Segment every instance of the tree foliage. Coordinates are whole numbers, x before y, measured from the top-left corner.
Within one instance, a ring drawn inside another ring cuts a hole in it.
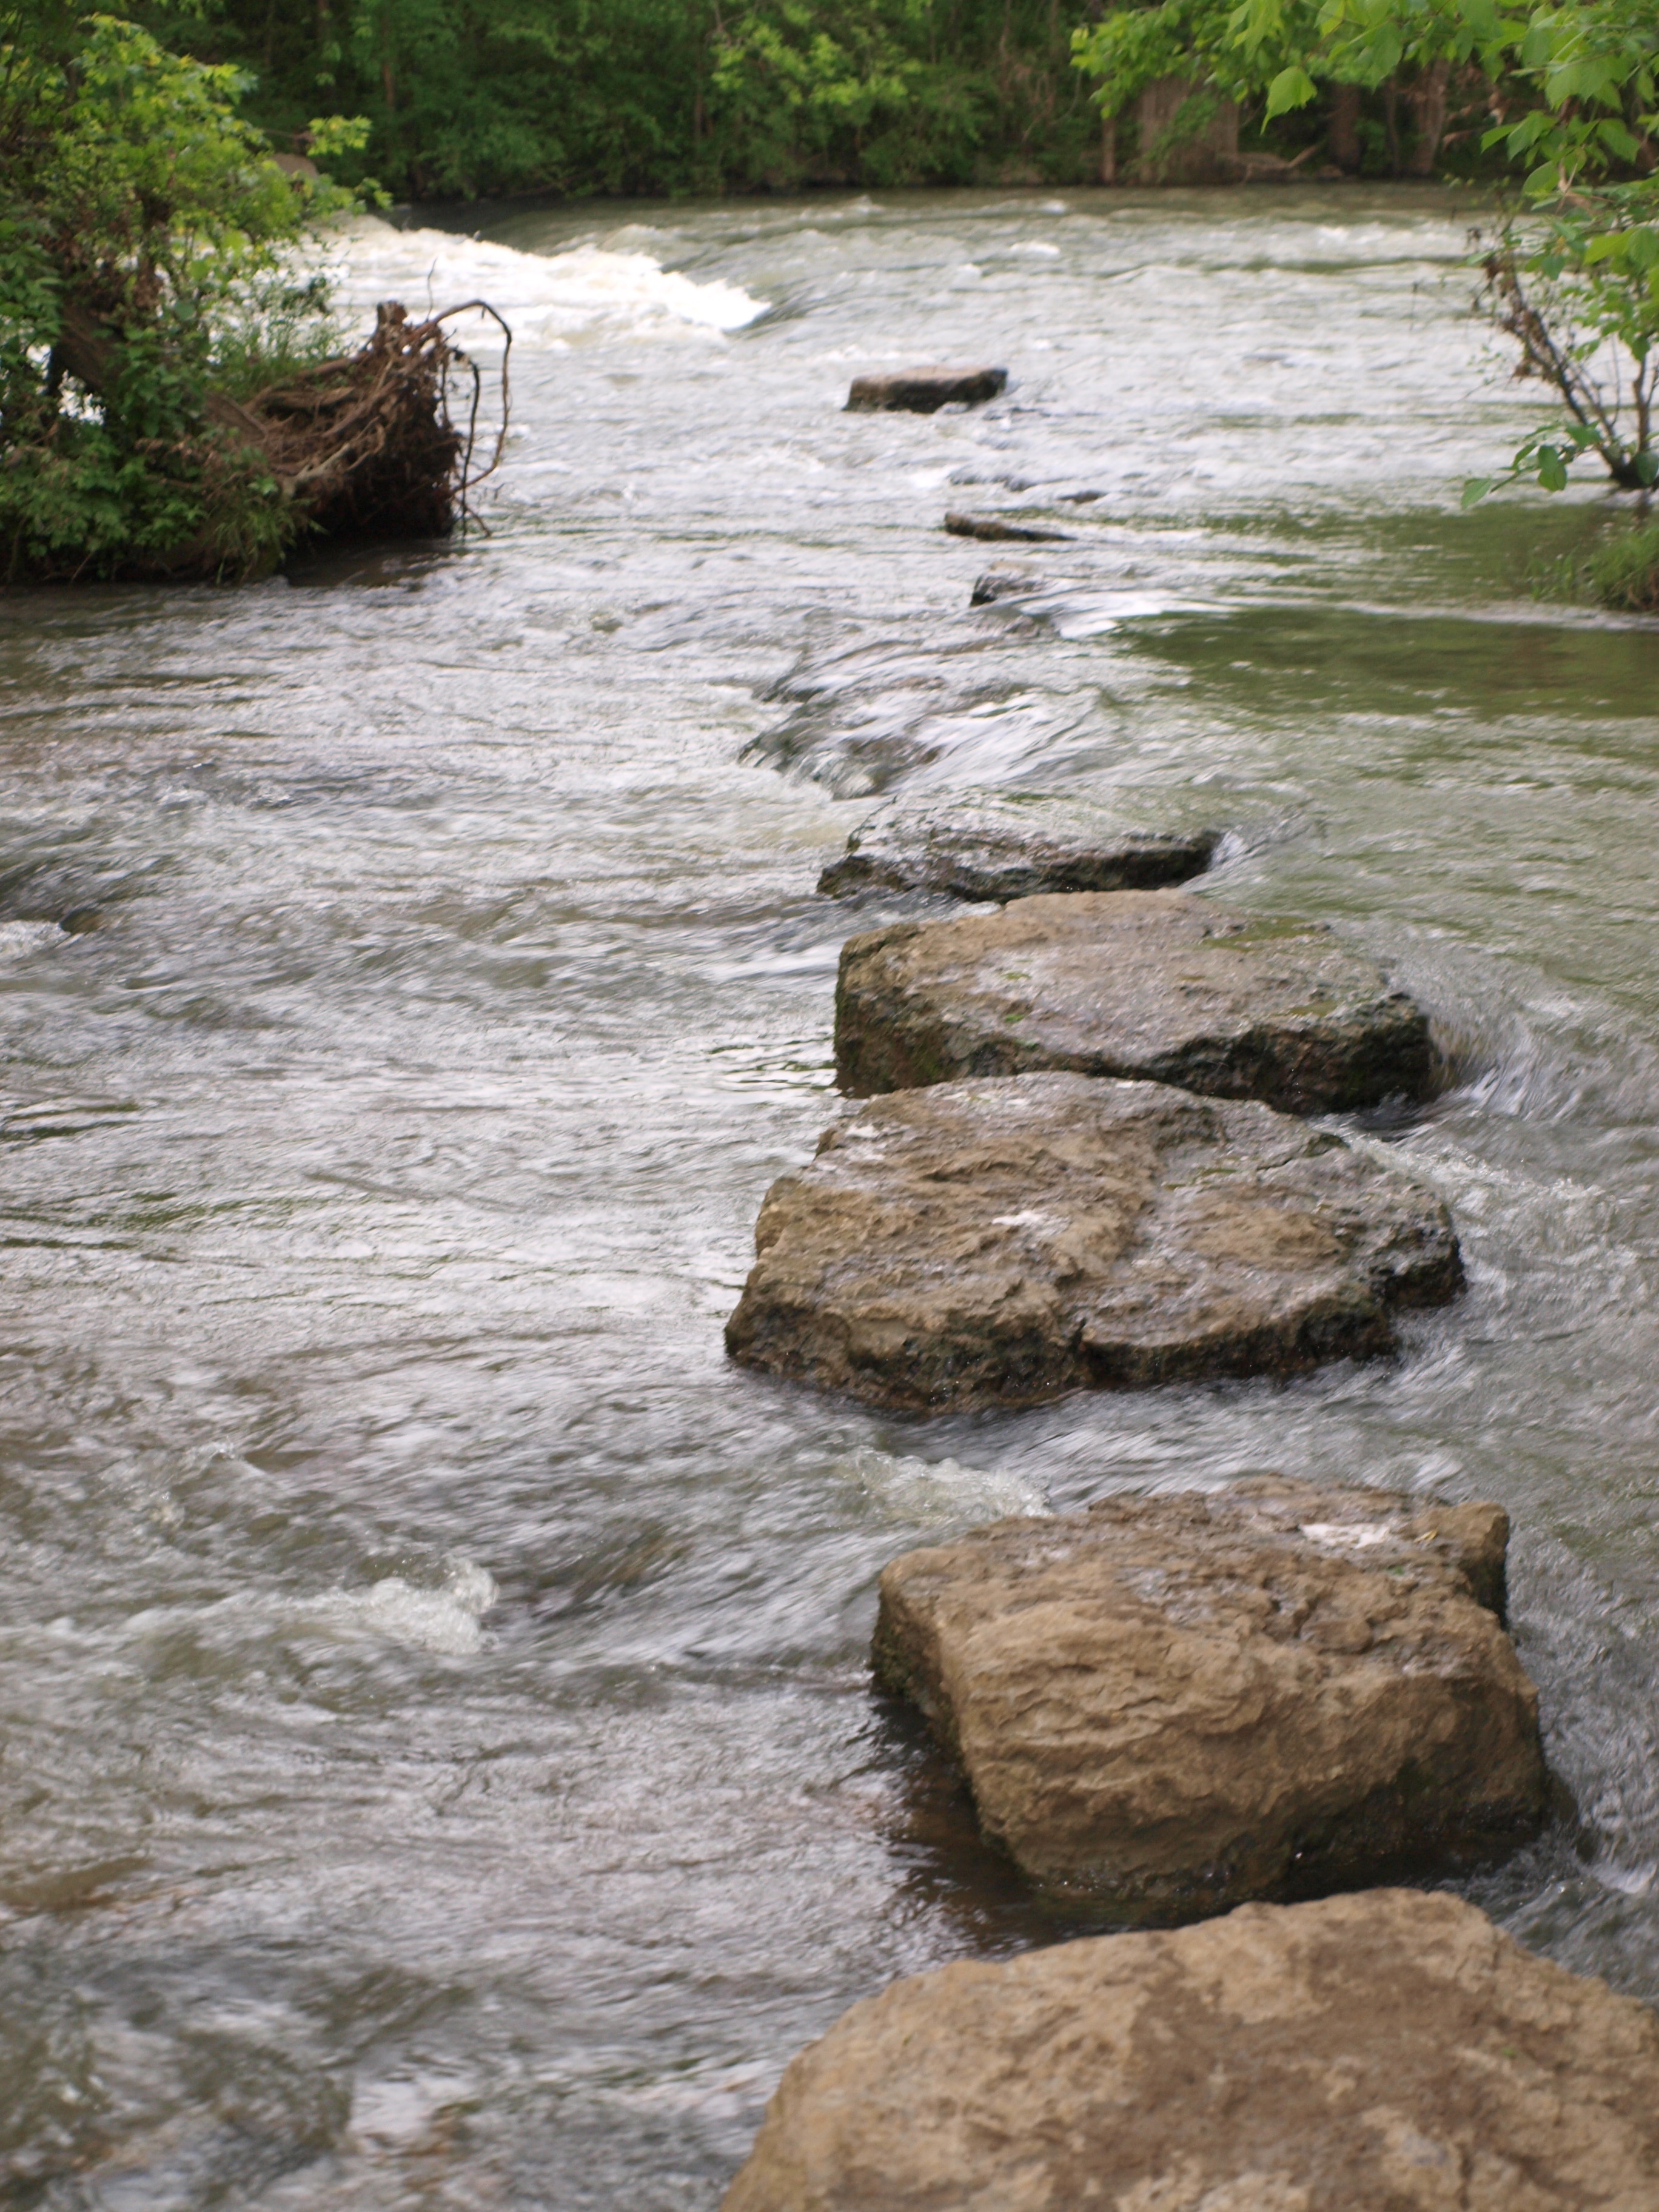
[[[201,13],[180,18],[157,0],[143,18],[173,43],[243,68],[258,80],[251,111],[279,143],[302,153],[309,117],[320,107],[343,107],[369,118],[363,167],[399,195],[461,198],[550,189],[568,194],[738,191],[830,181],[880,185],[1085,178],[1096,172],[1098,118],[1071,64],[1070,33],[1079,11],[1099,0],[314,0],[279,8],[268,0],[201,0]]]
[[[1644,490],[1659,477],[1653,410],[1659,363],[1659,196],[1656,69],[1659,64],[1659,0],[1158,0],[1157,5],[1117,10],[1075,38],[1078,64],[1098,81],[1100,104],[1115,113],[1158,76],[1179,76],[1253,103],[1266,125],[1309,107],[1334,86],[1370,89],[1459,70],[1480,82],[1489,111],[1483,149],[1506,160],[1519,185],[1494,237],[1480,243],[1487,307],[1519,347],[1519,372],[1553,386],[1566,410],[1525,441],[1503,477],[1472,480],[1464,495],[1470,504],[1503,482],[1529,481],[1559,489],[1581,457],[1597,456],[1620,489]]]
[[[176,56],[134,24],[103,15],[76,21],[29,6],[0,22],[0,560],[7,574],[113,570],[213,540],[233,571],[268,567],[293,526],[260,455],[235,434],[235,389],[320,356],[334,342],[323,287],[295,274],[289,254],[312,222],[345,198],[325,185],[295,185],[237,111],[246,80],[236,68]],[[356,134],[336,119],[317,125],[319,143],[349,143]]]

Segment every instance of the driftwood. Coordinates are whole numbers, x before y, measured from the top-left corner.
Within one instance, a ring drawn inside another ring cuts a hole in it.
[[[380,304],[373,335],[356,353],[327,360],[242,402],[221,391],[206,393],[202,413],[211,434],[209,465],[235,467],[251,454],[263,465],[301,526],[301,543],[341,538],[422,538],[447,536],[468,519],[468,496],[499,464],[507,427],[507,325],[488,303],[475,299],[416,323],[397,301]],[[493,317],[503,331],[498,428],[484,457],[477,439],[483,380],[477,365],[450,340],[446,325],[475,310]],[[104,392],[116,353],[113,335],[73,302],[65,305],[55,350],[55,363],[96,394]],[[226,559],[208,526],[195,538],[136,564],[129,573],[177,577],[223,573]],[[459,383],[465,402],[457,421],[450,394]]]

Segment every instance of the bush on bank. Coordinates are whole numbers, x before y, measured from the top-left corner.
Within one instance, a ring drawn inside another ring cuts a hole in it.
[[[246,82],[233,67],[170,53],[143,29],[111,16],[71,17],[47,2],[1,15],[0,137],[0,581],[115,576],[240,578],[267,572],[306,532],[431,535],[452,526],[470,450],[448,418],[446,319],[411,324],[398,307],[382,307],[371,340],[346,355],[330,315],[326,281],[307,271],[306,240],[320,219],[358,203],[315,174],[289,176],[236,109]],[[336,118],[312,125],[318,150],[356,143],[362,129]]]
[[[1593,593],[1603,605],[1614,611],[1659,615],[1659,522],[1619,532],[1591,556],[1586,566],[1587,580]]]
[[[235,110],[242,83],[236,70],[170,54],[131,23],[29,6],[0,19],[0,572],[5,578],[167,566],[169,556],[210,540],[226,573],[250,574],[272,566],[299,526],[260,455],[209,418],[209,392],[239,393],[325,354],[335,343],[323,286],[294,276],[285,258],[317,211],[340,196],[296,189]]]

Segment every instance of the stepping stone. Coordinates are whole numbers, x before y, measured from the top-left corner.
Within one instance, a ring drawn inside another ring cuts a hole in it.
[[[1057,802],[1011,800],[921,811],[884,810],[850,834],[845,855],[822,872],[817,890],[831,896],[848,896],[870,888],[941,892],[969,900],[1005,902],[1045,892],[1108,891],[1166,885],[1185,880],[1210,865],[1222,833],[1212,828],[1161,833],[1133,828]]]
[[[1009,371],[1001,367],[930,367],[894,373],[861,376],[852,380],[844,411],[908,411],[931,414],[950,402],[976,405],[1000,395],[1006,386]]]
[[[813,1163],[771,1186],[756,1226],[757,1262],[726,1332],[728,1352],[741,1363],[890,1407],[925,1410],[1039,1401],[1079,1388],[1139,1388],[1220,1375],[1281,1374],[1392,1349],[1394,1309],[1445,1303],[1462,1285],[1461,1258],[1449,1215],[1438,1200],[1324,1132],[1252,1103],[1206,1101],[1166,1086],[1044,1073],[933,1086],[881,1100],[825,1133]]]
[[[1109,1499],[1075,1516],[1011,1519],[900,1558],[883,1573],[874,1661],[882,1686],[912,1700],[965,1771],[984,1833],[1040,1882],[1103,1900],[1127,1918],[1192,1919],[1257,1898],[1309,1893],[1498,1856],[1538,1828],[1547,1792],[1535,1694],[1501,1625],[1509,1520],[1501,1509],[1266,1478],[1216,1494]]]
[[[1254,1905],[1201,1926],[1062,1942],[1005,1961],[962,1960],[860,2002],[788,2067],[722,2212],[1646,2212],[1659,2203],[1659,2020],[1644,2004],[1525,1952],[1475,1907],[1450,1894],[1382,1889],[1287,1907]]]
[[[1052,1069],[1168,1083],[1218,1097],[1253,1097],[1297,1114],[1360,1109],[1396,1095],[1419,1099],[1431,1091],[1437,1066],[1425,1014],[1320,925],[1237,913],[1184,892],[1170,890],[1040,896],[1016,901],[994,915],[897,925],[850,939],[842,954],[836,1010],[836,1055],[840,1087],[859,1097],[966,1077]]]
[[[1044,526],[1009,523],[999,518],[972,515],[956,511],[947,511],[942,527],[950,534],[988,542],[1049,543],[1076,543],[1072,534]]]

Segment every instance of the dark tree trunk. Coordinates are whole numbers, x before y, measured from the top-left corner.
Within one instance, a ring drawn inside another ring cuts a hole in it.
[[[1409,89],[1407,96],[1413,112],[1413,137],[1407,167],[1408,173],[1417,177],[1431,176],[1440,143],[1445,129],[1449,63],[1443,58],[1431,64]]]
[[[1361,93],[1358,86],[1338,83],[1332,88],[1329,113],[1328,143],[1331,161],[1346,173],[1358,173],[1362,161],[1359,129]]]

